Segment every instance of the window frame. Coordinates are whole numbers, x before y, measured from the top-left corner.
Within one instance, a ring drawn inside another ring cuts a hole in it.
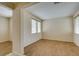
[[[75,16],[74,23],[74,33],[79,34],[78,28],[78,24],[79,24],[77,21],[79,21],[77,18],[79,18],[79,16],[77,16],[76,18]]]
[[[32,34],[41,33],[42,29],[41,23],[42,25],[41,21],[37,20],[34,18],[32,18],[31,23],[31,29],[32,33],[31,31]],[[35,20],[36,22],[36,33],[33,33],[32,28],[32,20]],[[40,32],[38,32],[38,23],[40,23]]]
[[[35,19],[32,19],[31,24],[31,32],[32,34],[36,33],[37,31],[36,27],[38,26],[36,24],[37,22]],[[35,32],[33,30],[33,22],[32,21],[34,20],[36,23],[34,24],[35,26]]]
[[[40,33],[41,31],[41,22],[39,20],[37,23],[37,33]]]

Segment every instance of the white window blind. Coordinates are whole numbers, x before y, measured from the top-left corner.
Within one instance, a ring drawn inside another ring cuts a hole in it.
[[[78,34],[79,34],[79,18],[78,16],[75,20],[75,33]]]
[[[38,28],[38,33],[42,32],[41,31],[41,22],[37,22]]]
[[[36,20],[32,19],[32,33],[40,33],[41,31],[41,22],[40,22]]]
[[[32,18],[32,33],[36,33],[36,20],[33,20]]]

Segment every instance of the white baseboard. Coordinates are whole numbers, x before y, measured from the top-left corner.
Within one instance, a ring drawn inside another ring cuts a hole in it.
[[[16,53],[10,53],[7,55],[5,56],[26,56],[21,54]]]
[[[79,47],[79,42],[75,42],[74,40],[74,44]]]
[[[4,41],[0,41],[0,43],[9,41],[11,40],[6,40]]]
[[[74,41],[69,41],[63,40],[51,39],[45,39],[43,40],[48,40],[57,41],[68,42],[72,42]]]

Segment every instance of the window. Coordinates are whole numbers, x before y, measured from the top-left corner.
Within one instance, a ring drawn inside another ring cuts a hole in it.
[[[32,33],[36,33],[36,20],[32,20]]]
[[[79,18],[78,16],[75,20],[75,33],[78,34],[79,34]]]
[[[41,22],[39,22],[37,23],[38,27],[38,33],[42,32],[41,31]]]
[[[41,31],[41,22],[40,22],[36,20],[32,19],[32,33],[40,33]]]

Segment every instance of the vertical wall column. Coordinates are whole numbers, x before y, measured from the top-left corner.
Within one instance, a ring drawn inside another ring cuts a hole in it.
[[[12,25],[12,37],[13,47],[13,51],[12,49],[13,54],[18,55],[22,55],[24,52],[24,48],[22,48],[22,44],[23,40],[21,38],[21,9],[20,8],[16,8],[13,12]]]

